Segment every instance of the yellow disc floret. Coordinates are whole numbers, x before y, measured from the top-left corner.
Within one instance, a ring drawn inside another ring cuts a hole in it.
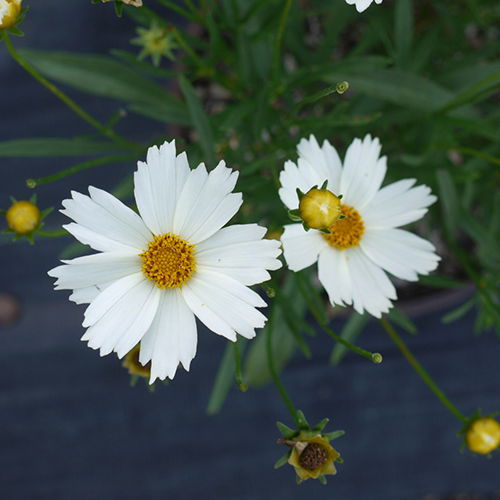
[[[365,229],[362,217],[356,209],[347,205],[341,205],[341,215],[345,217],[338,220],[329,227],[330,234],[325,233],[323,235],[330,245],[341,250],[356,246],[360,243]]]
[[[0,29],[5,29],[9,28],[14,25],[20,13],[22,0],[0,0]]]
[[[17,201],[7,211],[6,215],[7,223],[10,229],[16,233],[21,235],[28,234],[35,230],[39,224],[41,219],[41,213],[38,207],[34,204],[28,201]]]
[[[500,423],[496,420],[490,417],[482,417],[472,422],[472,424],[467,429],[465,437],[468,448],[475,453],[484,454],[488,454],[500,447]]]
[[[330,227],[338,218],[341,214],[340,209],[340,199],[329,190],[323,189],[312,188],[300,199],[299,206],[299,213],[301,218],[309,228],[318,229],[324,229]]]
[[[142,269],[147,278],[155,282],[158,287],[164,289],[181,287],[192,275],[196,269],[196,261],[194,255],[194,245],[190,244],[175,234],[169,233],[157,236],[149,243],[147,250],[139,255],[143,260],[143,264]]]

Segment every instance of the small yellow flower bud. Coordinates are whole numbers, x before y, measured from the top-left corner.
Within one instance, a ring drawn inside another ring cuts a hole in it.
[[[141,376],[139,377],[149,378],[151,374],[151,362],[149,362],[145,365],[142,365],[139,361],[140,344],[137,344],[125,357],[122,364],[123,367],[127,368],[130,375]]]
[[[0,0],[0,29],[5,29],[9,28],[14,25],[20,13],[22,0]]]
[[[16,233],[22,235],[30,233],[36,229],[41,220],[41,213],[38,207],[29,201],[17,201],[7,211],[6,215],[7,223],[10,229]]]
[[[466,432],[465,437],[467,447],[472,451],[479,454],[488,454],[497,449],[500,445],[500,423],[496,420],[490,417],[481,417],[471,423]]]
[[[333,225],[337,220],[341,214],[340,198],[335,195],[330,191],[323,189],[311,188],[301,199],[299,203],[299,212],[301,219],[305,222],[308,227],[315,229],[326,229]]]

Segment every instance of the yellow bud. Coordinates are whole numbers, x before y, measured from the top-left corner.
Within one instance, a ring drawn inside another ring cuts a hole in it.
[[[21,10],[21,6],[22,0],[0,0],[0,29],[4,29],[9,28],[14,25],[18,17]]]
[[[7,223],[10,229],[11,229],[18,234],[26,234],[30,233],[39,225],[41,218],[41,214],[39,208],[29,201],[18,201],[9,208],[6,214]]]
[[[328,228],[334,224],[341,214],[340,199],[330,191],[323,189],[311,188],[301,199],[299,203],[299,213],[301,218],[310,228],[317,229],[323,229]]]
[[[484,454],[488,454],[496,449],[500,446],[500,423],[496,420],[490,417],[482,417],[472,422],[472,424],[467,429],[465,437],[468,448],[475,453]]]

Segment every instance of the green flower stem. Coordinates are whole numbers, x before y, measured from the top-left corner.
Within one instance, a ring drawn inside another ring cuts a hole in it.
[[[7,33],[5,33],[4,39],[8,50],[13,59],[24,69],[40,83],[61,100],[73,111],[85,121],[102,134],[110,139],[114,142],[128,149],[143,150],[142,146],[134,143],[122,137],[111,129],[103,125],[84,110],[62,91],[52,83],[45,78],[33,67],[29,63],[23,59],[15,49]]]
[[[300,426],[300,420],[297,414],[297,410],[286,390],[279,376],[274,363],[272,348],[273,320],[276,309],[274,306],[271,311],[267,325],[266,349],[267,355],[268,367],[273,381],[277,388],[279,393],[289,412],[297,426]]]
[[[111,156],[89,160],[75,165],[69,168],[52,175],[35,179],[27,179],[26,183],[28,187],[33,188],[41,184],[45,184],[53,182],[86,169],[110,163],[115,163],[137,158],[132,155],[114,155],[116,156]]]
[[[417,360],[392,326],[384,317],[380,321],[382,325],[390,337],[394,342],[407,360],[424,382],[431,390],[448,410],[459,420],[465,423],[467,423],[469,419],[460,412],[457,408],[437,385],[428,373]]]
[[[243,381],[241,365],[241,355],[239,347],[239,340],[233,343],[234,352],[235,366],[235,376],[236,382],[240,389],[244,392],[247,390],[247,386]]]
[[[273,54],[273,80],[276,80],[278,76],[280,71],[281,51],[282,42],[286,25],[287,23],[289,12],[292,4],[292,0],[286,0],[280,19],[278,30],[275,40]]]
[[[373,353],[357,346],[349,342],[337,334],[330,328],[308,296],[301,279],[298,275],[296,280],[299,290],[303,296],[310,311],[313,315],[316,321],[323,331],[332,338],[357,354],[364,357],[377,364],[382,363],[382,356],[378,353]]]

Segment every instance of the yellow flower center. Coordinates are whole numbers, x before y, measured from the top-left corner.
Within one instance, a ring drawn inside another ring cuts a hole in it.
[[[36,229],[41,219],[41,214],[39,208],[29,201],[18,201],[9,208],[6,214],[7,223],[10,229],[11,229],[18,234],[27,234]]]
[[[341,212],[344,218],[338,220],[333,224],[329,228],[330,233],[323,233],[323,236],[330,245],[338,249],[343,250],[352,247],[357,246],[361,240],[364,233],[365,227],[361,216],[356,209],[347,205],[341,205]]]
[[[320,444],[316,443],[309,443],[304,449],[300,455],[299,459],[299,463],[305,470],[312,471],[324,465],[327,461],[329,457],[328,451],[325,447]]]
[[[142,269],[147,278],[155,282],[158,287],[164,289],[181,287],[192,275],[196,269],[196,261],[194,255],[194,250],[195,246],[190,244],[175,234],[169,233],[157,236],[149,243],[147,250],[139,255],[143,260],[143,264]]]

